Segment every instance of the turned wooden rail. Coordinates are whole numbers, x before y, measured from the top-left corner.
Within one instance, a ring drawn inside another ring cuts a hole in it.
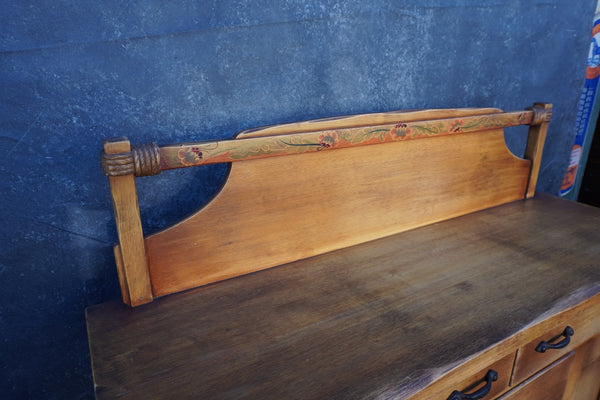
[[[101,169],[109,177],[119,239],[115,255],[124,302],[133,306],[149,302],[155,297],[334,250],[481,209],[534,195],[548,123],[552,115],[551,104],[537,103],[529,109],[505,113],[497,109],[432,110],[370,114],[281,125],[241,132],[235,139],[159,146],[154,143],[133,147],[125,137],[105,141]],[[144,239],[142,232],[134,177],[154,175],[170,169],[230,162],[235,164],[221,193],[208,205],[193,216],[171,228]],[[505,148],[503,127],[530,125],[524,160],[514,156]],[[327,220],[335,204],[334,224],[324,230],[321,221]],[[314,173],[335,179],[315,184]],[[303,157],[279,158],[300,153]],[[447,203],[439,204],[438,198],[448,198]],[[406,208],[400,213],[394,202]],[[349,191],[348,184],[358,190]]]
[[[462,117],[461,119],[449,118],[409,122],[399,122],[375,126],[357,127],[298,133],[294,135],[284,134],[269,136],[244,138],[237,140],[227,140],[187,143],[158,146],[154,143],[137,146],[130,151],[111,153],[105,150],[102,156],[102,166],[104,174],[108,176],[116,176],[133,174],[138,177],[155,175],[165,170],[219,163],[225,163],[277,156],[289,155],[375,144],[489,130],[521,125],[539,126],[550,121],[552,114],[551,108],[543,104],[538,104],[529,110]],[[396,113],[389,113],[387,117],[395,117]]]

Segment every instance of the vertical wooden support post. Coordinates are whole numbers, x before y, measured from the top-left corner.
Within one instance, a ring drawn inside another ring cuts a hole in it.
[[[531,160],[531,168],[525,198],[532,198],[535,194],[535,188],[536,188],[541,161],[543,148],[545,142],[548,126],[552,116],[552,104],[548,103],[535,103],[532,109],[534,112],[533,120],[529,129],[527,144],[525,152],[525,158]]]
[[[115,246],[115,257],[122,291],[123,301],[131,306],[135,306],[150,302],[153,300],[140,216],[133,169],[130,174],[115,176],[108,176],[120,246]],[[131,150],[129,142],[125,137],[103,141],[105,155],[118,154],[127,155]]]

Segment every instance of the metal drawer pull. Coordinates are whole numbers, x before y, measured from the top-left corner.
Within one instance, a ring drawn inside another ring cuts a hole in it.
[[[559,335],[553,338],[548,341],[541,341],[535,349],[538,352],[543,353],[549,349],[560,349],[566,347],[570,343],[570,339],[574,332],[573,327],[567,326],[563,332]],[[562,336],[566,337],[561,341],[557,343],[550,344]]]
[[[485,381],[487,382],[485,386],[474,392],[469,394],[461,392],[456,390],[449,396],[447,400],[474,400],[481,399],[489,393],[491,389],[492,383],[498,379],[498,374],[494,369],[490,369],[487,373],[484,379],[471,387],[475,386],[481,382]]]

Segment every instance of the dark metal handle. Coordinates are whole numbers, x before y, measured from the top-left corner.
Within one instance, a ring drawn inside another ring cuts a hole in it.
[[[498,374],[494,369],[490,369],[487,373],[484,379],[483,378],[480,382],[486,381],[486,385],[483,387],[472,393],[467,394],[456,390],[449,396],[447,400],[474,400],[481,399],[487,395],[491,391],[492,383],[498,379]]]
[[[548,341],[541,341],[538,345],[535,350],[538,352],[543,353],[549,349],[560,349],[566,347],[570,342],[571,337],[574,333],[573,327],[567,326],[563,332],[559,335],[553,338]],[[561,341],[557,343],[553,344],[551,343],[555,341],[562,336],[566,337]]]

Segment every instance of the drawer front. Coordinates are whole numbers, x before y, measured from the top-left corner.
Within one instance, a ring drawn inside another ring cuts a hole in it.
[[[593,363],[587,365],[585,369],[583,369],[578,377],[578,379],[574,386],[573,400],[587,400],[600,398],[600,359],[596,359]]]
[[[432,399],[440,399],[445,400],[451,398],[451,395],[456,391],[467,393],[474,393],[486,385],[485,378],[490,370],[497,372],[497,379],[491,383],[489,393],[482,397],[483,400],[490,400],[507,390],[514,359],[514,352],[480,369],[474,370],[468,363],[458,368],[409,399],[411,400]]]
[[[575,352],[571,352],[510,391],[497,400],[530,400],[534,399],[555,400],[562,400],[569,375],[569,373],[574,357]]]
[[[600,333],[583,344],[577,349],[578,353],[584,353],[577,356],[581,358],[581,364],[584,369],[591,364],[596,364],[600,359]]]
[[[521,382],[574,349],[574,345],[575,329],[569,325],[567,326],[561,326],[541,336],[536,338],[521,348],[518,353],[511,385],[515,385]],[[573,330],[570,332],[564,332],[570,329]]]
[[[515,368],[512,380],[510,385],[515,385],[521,382],[574,349],[575,344],[576,327],[568,326],[561,326],[533,340],[526,345],[519,349],[516,360]]]
[[[510,385],[515,386],[574,349],[596,335],[600,330],[600,315],[595,301],[588,303],[559,314],[539,325],[544,326],[543,330],[538,330],[540,335],[518,349],[513,376]],[[564,332],[567,327],[572,327],[573,333],[568,344],[562,348],[554,349],[553,346],[565,340]],[[546,342],[546,352],[539,351],[541,342]]]
[[[600,335],[597,335],[575,349],[576,355],[576,359],[571,375],[576,377],[576,381],[570,382],[570,391],[572,394],[571,398],[574,400],[583,400],[596,399],[600,398]]]

